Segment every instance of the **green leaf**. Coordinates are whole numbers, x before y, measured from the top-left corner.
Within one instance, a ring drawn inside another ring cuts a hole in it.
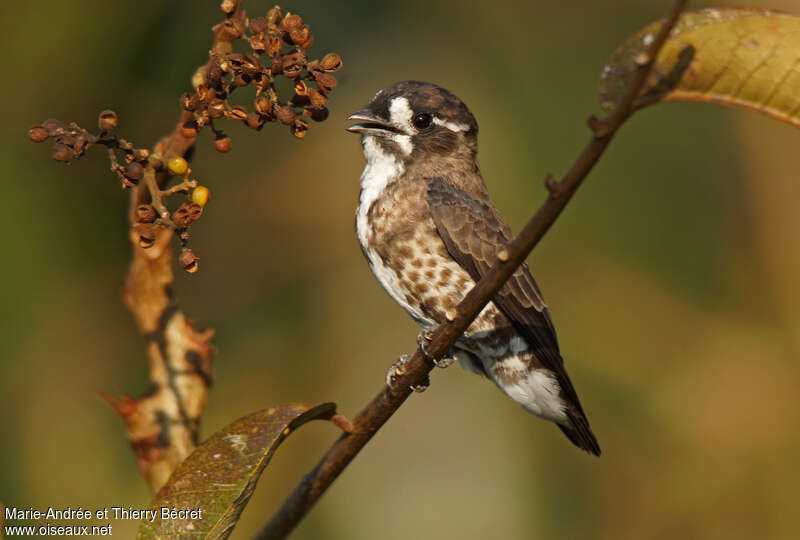
[[[665,101],[687,101],[710,102],[757,111],[785,122],[800,126],[800,17],[758,9],[708,9],[684,13],[656,59],[639,101],[639,105]],[[602,106],[613,107],[621,99],[631,75],[637,68],[636,57],[647,49],[661,25],[662,21],[648,26],[624,43],[613,55],[603,73],[599,89]]]
[[[277,448],[289,433],[310,420],[331,418],[335,413],[335,403],[326,403],[318,405],[292,404],[260,411],[239,419],[216,433],[196,449],[173,473],[167,483],[157,494],[149,509],[155,512],[153,521],[143,520],[137,534],[138,539],[191,538],[225,539],[229,536],[254,490],[258,479]],[[202,511],[201,518],[189,516],[162,519],[162,507],[171,510],[193,509]]]

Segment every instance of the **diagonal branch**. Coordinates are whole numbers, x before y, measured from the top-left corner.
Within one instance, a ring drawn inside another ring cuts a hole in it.
[[[466,296],[457,308],[456,316],[450,321],[438,327],[432,336],[426,354],[419,347],[397,378],[394,387],[386,387],[354,418],[352,431],[342,435],[325,454],[317,465],[304,478],[255,538],[261,540],[285,538],[294,528],[331,484],[380,428],[411,394],[411,387],[423,384],[433,367],[432,359],[443,358],[456,341],[534,248],[556,220],[577,189],[604,152],[617,130],[632,113],[635,100],[641,91],[654,60],[676,23],[688,0],[677,0],[648,50],[637,58],[638,70],[633,74],[624,98],[608,116],[601,120],[591,117],[589,123],[593,137],[564,177],[558,182],[551,178],[546,181],[549,197],[508,247],[498,253],[498,261],[492,269]]]

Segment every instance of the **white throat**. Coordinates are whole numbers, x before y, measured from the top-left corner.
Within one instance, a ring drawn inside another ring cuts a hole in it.
[[[361,191],[356,216],[356,227],[359,240],[363,247],[367,249],[367,243],[369,228],[367,222],[367,212],[377,198],[390,181],[401,175],[404,171],[404,165],[392,155],[384,151],[373,135],[365,135],[363,142],[363,152],[367,162],[361,176]]]
[[[356,228],[359,241],[368,260],[373,273],[386,291],[420,324],[433,325],[433,321],[427,321],[424,314],[416,307],[410,305],[406,299],[397,274],[392,268],[386,266],[377,250],[373,247],[374,233],[369,226],[368,219],[368,213],[373,204],[391,182],[404,173],[404,165],[391,154],[384,151],[373,135],[366,135],[363,141],[363,149],[367,162],[361,177],[361,190],[358,208],[356,214]]]

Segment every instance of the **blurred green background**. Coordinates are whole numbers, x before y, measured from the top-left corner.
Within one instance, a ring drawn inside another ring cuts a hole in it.
[[[800,250],[800,185],[796,178],[800,131],[756,115],[705,105],[670,104],[646,110],[631,119],[569,207],[529,260],[551,306],[566,361],[605,454],[597,460],[574,449],[557,429],[527,414],[487,383],[456,368],[435,372],[430,390],[411,399],[346,471],[294,534],[296,539],[447,538],[781,539],[796,538],[800,447]],[[358,138],[344,132],[344,118],[387,84],[410,78],[434,81],[461,96],[479,120],[481,166],[497,205],[517,230],[545,197],[542,181],[548,171],[563,173],[588,139],[585,117],[597,111],[596,84],[605,60],[623,39],[666,12],[670,1],[578,0],[571,2],[324,2],[320,0],[281,4],[302,15],[315,34],[314,57],[335,50],[345,59],[327,122],[314,125],[305,141],[295,141],[284,127],[268,125],[260,134],[229,124],[234,150],[221,156],[204,132],[192,168],[213,193],[205,218],[193,229],[192,247],[202,260],[198,275],[178,275],[178,299],[196,324],[216,328],[215,380],[202,430],[205,437],[245,413],[284,402],[335,400],[344,414],[352,415],[379,390],[389,363],[415,346],[416,327],[372,279],[353,232],[362,160]],[[126,199],[100,150],[67,167],[49,159],[49,145],[33,145],[24,137],[28,127],[50,117],[93,126],[99,110],[109,107],[120,113],[120,133],[144,147],[169,130],[178,116],[178,98],[210,46],[210,26],[219,19],[218,1],[43,1],[0,4],[0,33],[6,65],[2,95],[0,210],[0,502],[14,506],[146,507],[151,495],[138,474],[119,419],[98,397],[98,392],[141,394],[148,384],[143,343],[119,297],[130,254],[125,221]],[[233,538],[248,539],[338,434],[332,426],[316,422],[295,433],[273,458]],[[800,1],[752,0],[748,4],[800,12]],[[132,537],[137,523],[114,521],[115,537]],[[264,14],[272,3],[245,0],[249,14]]]

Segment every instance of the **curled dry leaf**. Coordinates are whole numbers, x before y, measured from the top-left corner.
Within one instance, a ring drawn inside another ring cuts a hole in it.
[[[709,102],[754,110],[788,123],[800,126],[800,45],[800,17],[766,10],[765,9],[708,9],[684,13],[654,63],[653,68],[640,96],[639,105],[672,101],[688,101]],[[623,44],[614,54],[603,72],[599,92],[603,107],[612,107],[621,100],[630,77],[637,69],[643,55],[663,22],[657,22],[646,27]]]
[[[155,521],[142,521],[137,535],[137,539],[176,538],[188,535],[210,539],[223,539],[229,536],[254,490],[259,478],[278,446],[293,430],[313,419],[331,419],[335,414],[335,406],[332,402],[317,405],[292,404],[260,411],[239,419],[216,433],[193,452],[174,472],[167,483],[158,493],[149,508],[157,511]],[[162,507],[203,509],[202,519],[162,519],[159,512]]]

